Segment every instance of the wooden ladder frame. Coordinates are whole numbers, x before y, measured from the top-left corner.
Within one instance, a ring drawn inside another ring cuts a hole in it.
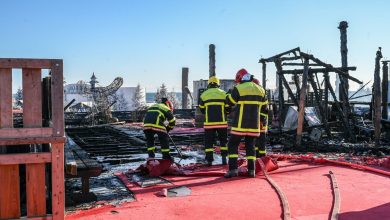
[[[63,61],[59,59],[28,59],[0,58],[0,146],[7,145],[8,148],[24,144],[50,144],[50,152],[30,153],[22,153],[0,154],[0,219],[21,218],[19,164],[26,164],[26,183],[27,219],[64,219],[64,141],[65,143],[64,130],[63,89]],[[12,97],[12,69],[22,69],[23,91],[23,128],[13,128]],[[51,109],[52,119],[49,127],[42,127],[42,69],[49,69],[51,73]],[[46,205],[46,191],[50,187],[46,187],[46,183],[45,179],[46,175],[45,164],[51,164],[51,195],[52,207],[51,214],[47,214]]]

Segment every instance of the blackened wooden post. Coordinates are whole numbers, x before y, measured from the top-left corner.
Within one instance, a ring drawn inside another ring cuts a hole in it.
[[[215,46],[214,44],[210,44],[209,47],[209,77],[215,76],[216,75],[215,71],[216,67],[215,62]]]
[[[341,59],[342,67],[344,68],[348,67],[348,57],[347,38],[347,34],[348,22],[342,20],[339,24],[338,28],[340,29],[340,39],[341,45],[340,43]],[[340,101],[343,102],[344,100],[348,100],[348,93],[349,87],[348,80],[347,78],[340,75],[339,76],[340,80],[339,93]],[[349,113],[347,109],[344,109],[344,112],[348,114],[346,114],[347,118]],[[348,74],[347,70],[343,71]]]
[[[323,123],[327,125],[328,123],[328,116],[329,118],[328,112],[329,94],[329,86],[327,82],[329,82],[329,74],[330,73],[326,72],[324,74],[325,81],[324,86],[324,116]],[[328,124],[327,134],[329,138],[330,136],[331,138],[331,134],[330,129]]]
[[[262,61],[262,85],[264,89],[265,91],[266,89],[266,65],[267,65],[265,61]]]
[[[388,82],[389,78],[388,77],[388,64],[390,61],[382,61],[383,65],[383,69],[382,86],[382,118],[384,119],[388,119],[388,86],[389,88]]]
[[[298,109],[299,113],[298,114],[297,136],[296,137],[296,144],[299,148],[301,146],[302,138],[303,125],[304,121],[305,104],[305,100],[307,87],[307,83],[309,68],[309,59],[305,57],[304,66],[304,68],[302,80],[302,86],[300,90],[299,108]]]
[[[317,83],[315,82],[314,75],[313,73],[309,73],[309,75],[308,75],[310,83],[313,89],[314,95],[315,100],[319,110],[320,111],[321,119],[324,125],[327,132],[327,133],[331,133],[329,131],[329,127],[327,123],[324,123],[325,115],[324,111],[324,107],[320,96],[319,88],[317,87]]]
[[[278,65],[279,61],[275,61],[275,65],[277,70],[277,72],[276,76],[278,81],[278,100],[279,106],[278,117],[279,131],[281,134],[282,130],[282,121],[284,109],[284,97],[283,82],[282,77],[279,76],[282,74],[281,72],[279,73],[280,70]]]
[[[374,126],[375,132],[374,130],[375,146],[379,147],[380,142],[381,126],[381,103],[380,74],[380,61],[382,57],[381,48],[379,48],[376,54],[375,62],[374,83],[373,90],[374,88],[374,95],[373,93],[374,101]]]
[[[188,107],[188,96],[186,87],[188,87],[188,80],[189,68],[185,67],[183,67],[182,70],[182,109],[187,109]]]

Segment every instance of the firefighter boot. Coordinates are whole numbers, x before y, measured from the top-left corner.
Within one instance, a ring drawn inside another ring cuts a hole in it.
[[[227,178],[237,177],[238,175],[238,170],[236,169],[232,170],[229,170],[229,171],[225,173],[224,177]]]

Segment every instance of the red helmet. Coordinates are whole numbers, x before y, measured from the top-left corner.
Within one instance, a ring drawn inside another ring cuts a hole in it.
[[[174,107],[171,101],[167,100],[164,104],[168,106],[170,109],[172,113],[174,109]]]
[[[260,83],[258,79],[254,78],[253,77],[252,82],[258,85],[260,85]]]
[[[248,74],[247,70],[243,69],[240,69],[236,74],[235,81],[236,83],[240,83],[244,75]]]

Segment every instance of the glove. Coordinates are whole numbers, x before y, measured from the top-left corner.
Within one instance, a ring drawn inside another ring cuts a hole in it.
[[[166,129],[168,133],[173,129],[173,127],[167,126]]]

